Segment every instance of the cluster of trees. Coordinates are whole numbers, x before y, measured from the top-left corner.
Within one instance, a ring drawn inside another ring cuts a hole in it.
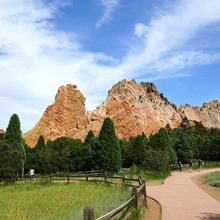
[[[176,164],[178,160],[183,163],[187,163],[193,159],[198,159],[214,161],[220,161],[220,130],[215,128],[208,129],[204,127],[201,123],[195,121],[195,126],[191,127],[186,126],[186,127],[177,128],[172,130],[168,124],[165,128],[161,128],[157,134],[151,135],[147,137],[143,134],[125,141],[121,141],[122,157],[122,167],[130,167],[134,163],[138,166],[143,167],[147,169],[159,170],[168,169],[170,164]]]
[[[66,137],[60,137],[53,141],[46,142],[41,135],[35,148],[27,147],[22,138],[22,134],[20,128],[20,122],[18,117],[15,113],[10,120],[6,133],[0,136],[0,180],[14,180],[16,177],[16,173],[21,173],[28,172],[30,168],[35,169],[36,173],[73,172],[79,171],[100,170],[111,172],[118,172],[123,167],[130,167],[134,164],[140,167],[151,170],[167,170],[170,164],[174,164],[178,161],[185,163],[194,158],[205,160],[220,160],[220,129],[208,129],[199,123],[195,123],[195,126],[178,128],[172,130],[168,124],[165,128],[161,128],[158,133],[147,137],[143,134],[126,140],[120,140],[116,137],[114,125],[110,118],[106,118],[101,129],[99,136],[95,137],[92,131],[89,132],[85,140],[83,141]]]
[[[118,172],[121,168],[121,152],[119,142],[115,134],[115,130],[113,122],[110,118],[106,118],[101,129],[99,136],[95,137],[92,131],[89,131],[87,136],[84,142],[78,139],[74,139],[66,137],[61,137],[53,141],[48,141],[46,145],[44,139],[41,135],[36,146],[34,149],[28,148],[26,149],[27,157],[27,166],[35,169],[37,173],[43,173],[66,172],[84,171],[95,170],[104,170],[110,172]]]

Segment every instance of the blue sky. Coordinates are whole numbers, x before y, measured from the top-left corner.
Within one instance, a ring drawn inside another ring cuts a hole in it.
[[[220,0],[137,0],[133,1],[123,0],[0,0],[0,66],[0,128],[6,128],[10,117],[14,112],[18,114],[22,123],[22,128],[24,132],[34,126],[43,113],[46,107],[53,102],[55,94],[59,86],[65,84],[76,84],[87,99],[86,102],[87,110],[92,110],[104,100],[113,84],[123,79],[135,79],[139,81],[153,81],[169,100],[179,105],[183,104],[200,105],[204,102],[220,98],[220,76],[219,72],[220,66]]]

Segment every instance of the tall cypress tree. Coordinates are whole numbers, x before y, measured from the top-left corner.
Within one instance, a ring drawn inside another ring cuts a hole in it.
[[[20,122],[19,118],[17,114],[13,114],[10,119],[9,124],[6,131],[5,135],[5,139],[8,144],[14,147],[14,150],[18,152],[18,159],[19,157],[18,167],[20,167],[22,171],[22,178],[24,174],[24,166],[26,158],[26,154],[24,146],[23,138],[22,137],[22,133],[20,129]]]
[[[105,161],[103,161],[104,166],[103,169],[107,171],[114,172],[116,172],[120,170],[121,166],[121,152],[119,142],[115,133],[114,123],[113,122],[110,118],[106,118],[101,129],[101,131],[99,135],[99,143],[102,147],[102,151],[104,158]]]

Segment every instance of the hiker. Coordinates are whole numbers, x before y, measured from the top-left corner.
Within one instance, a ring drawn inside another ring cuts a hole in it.
[[[30,171],[28,173],[29,176],[32,177],[35,175],[34,170],[35,169],[30,169]]]
[[[180,160],[178,163],[178,168],[181,173],[182,171],[182,164]]]
[[[193,163],[191,159],[189,162],[189,172],[192,172]]]
[[[198,164],[198,170],[199,172],[202,165],[202,162],[200,158],[199,157]]]

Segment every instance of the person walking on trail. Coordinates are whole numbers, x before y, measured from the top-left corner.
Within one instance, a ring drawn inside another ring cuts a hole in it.
[[[182,171],[182,164],[180,160],[178,163],[178,168],[181,173]]]
[[[191,159],[189,162],[189,172],[192,172],[193,163]]]

